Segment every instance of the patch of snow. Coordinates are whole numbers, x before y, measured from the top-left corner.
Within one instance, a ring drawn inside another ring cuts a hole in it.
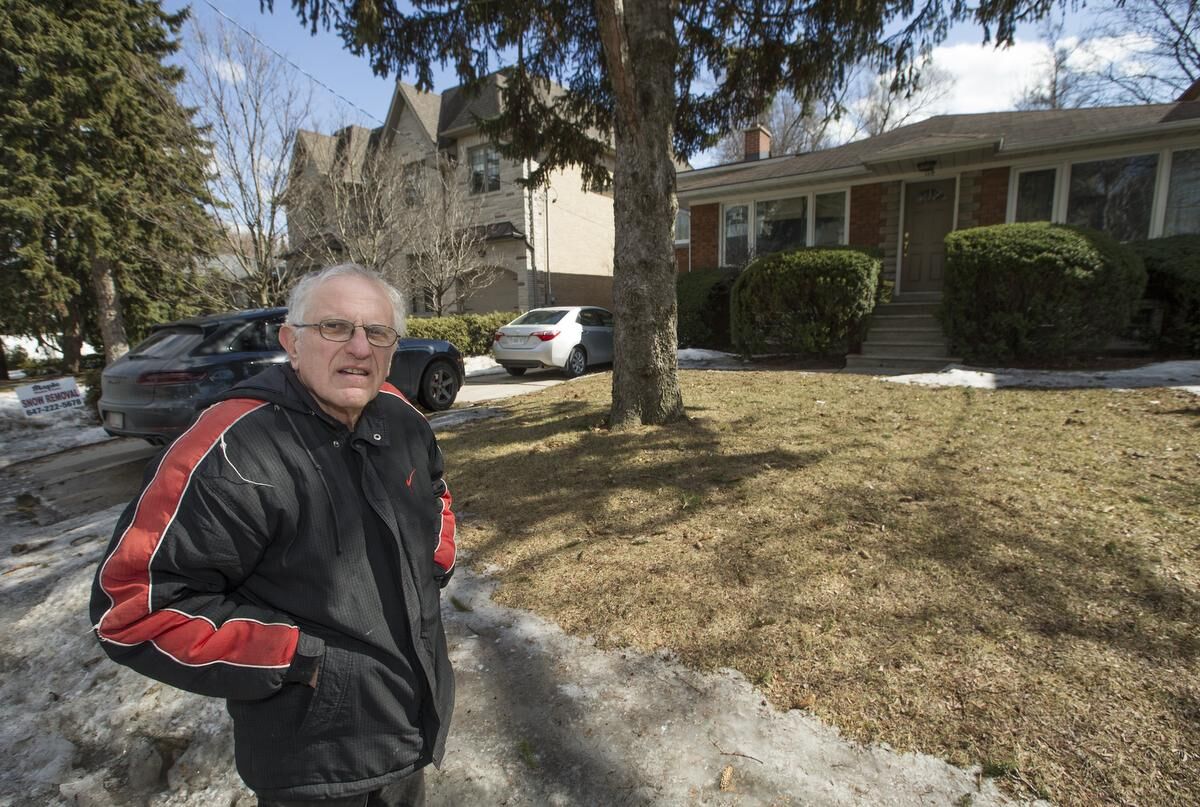
[[[714,350],[690,348],[677,350],[677,363],[680,368],[689,369],[751,369],[750,365],[744,361],[739,355]]]
[[[469,356],[464,359],[465,369],[467,377],[495,374],[501,374],[505,372],[504,368],[500,365],[489,355],[483,356]]]
[[[428,418],[430,425],[436,431],[455,428],[464,424],[478,420],[496,417],[504,414],[504,410],[492,407],[472,407],[468,408],[454,409]]]
[[[457,703],[443,767],[426,771],[430,807],[466,804],[823,804],[884,803],[902,805],[969,803],[982,806],[1010,803],[992,781],[933,757],[854,743],[806,712],[774,710],[742,675],[726,669],[707,673],[686,668],[667,654],[598,649],[591,640],[568,636],[555,624],[529,612],[503,607],[492,601],[495,582],[460,565],[443,598],[449,651],[456,668]],[[146,804],[155,807],[199,807],[220,804],[250,807],[255,802],[234,771],[230,720],[221,701],[186,693],[143,677],[108,660],[92,635],[87,609],[93,575],[122,507],[116,507],[47,526],[19,525],[0,539],[0,632],[5,638],[7,659],[0,696],[0,803],[60,805]],[[722,793],[718,783],[731,765],[733,790]]]
[[[94,426],[94,416],[86,406],[26,417],[15,390],[0,391],[0,468],[25,460],[54,453],[68,448],[95,443],[111,439],[100,426]],[[79,384],[80,393],[86,397],[86,385]]]
[[[36,339],[27,336],[5,335],[0,335],[0,339],[3,343],[5,351],[12,351],[19,347],[23,349],[30,358],[41,360],[58,359],[62,357],[61,351],[56,348],[43,346]],[[97,351],[85,341],[81,348],[81,355],[90,355]],[[9,377],[15,377],[11,371]]]
[[[1125,389],[1158,387],[1177,388],[1200,395],[1200,361],[1174,361],[1156,363],[1130,369],[1095,371],[1050,371],[997,368],[978,369],[952,364],[938,372],[879,377],[886,382],[934,386],[958,386],[985,389],[998,389],[1018,387],[1064,389],[1093,388]]]

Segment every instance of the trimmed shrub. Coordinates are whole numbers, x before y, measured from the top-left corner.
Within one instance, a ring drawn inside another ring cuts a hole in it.
[[[1155,340],[1157,349],[1180,350],[1200,355],[1200,235],[1179,235],[1128,244],[1143,260],[1148,277],[1145,297],[1162,301],[1165,305],[1162,330]]]
[[[450,341],[466,356],[484,355],[490,352],[494,332],[517,316],[516,312],[495,312],[486,314],[470,314],[423,318],[408,317],[405,336],[417,338],[442,339]]]
[[[972,361],[1039,360],[1056,358],[1101,348],[1128,324],[1133,307],[1146,285],[1146,271],[1136,253],[1099,231],[1040,222],[998,225],[955,231],[946,236],[946,267],[940,318],[952,350]]]
[[[679,346],[727,350],[732,344],[730,330],[730,292],[737,275],[737,269],[723,268],[719,269],[705,269],[679,274],[677,281],[677,301],[678,305],[677,334]]]
[[[736,280],[731,293],[731,329],[733,342],[742,353],[761,352],[766,349],[829,356],[845,353],[851,340],[856,338],[866,317],[874,307],[881,266],[880,260],[867,252],[851,248],[809,248],[763,256],[752,261]]]

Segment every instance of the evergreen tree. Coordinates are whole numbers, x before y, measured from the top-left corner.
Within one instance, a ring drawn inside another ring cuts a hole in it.
[[[502,91],[502,111],[483,126],[507,157],[537,159],[536,182],[565,165],[580,165],[587,183],[608,179],[604,166],[610,145],[617,151],[613,180],[615,225],[614,298],[616,322],[611,427],[667,422],[684,415],[676,368],[676,315],[672,235],[675,210],[675,156],[684,158],[713,145],[732,121],[756,120],[779,91],[816,103],[832,99],[848,68],[862,61],[901,72],[898,91],[914,74],[902,72],[930,51],[956,21],[973,19],[1001,44],[1011,42],[1015,24],[1044,15],[1057,0],[841,0],[548,0],[532,3],[521,0],[409,0],[291,0],[303,23],[336,28],[352,52],[368,54],[377,73],[415,74],[419,88],[431,88],[433,64],[452,64],[463,82],[476,80],[503,62],[511,62]],[[562,94],[550,92],[551,78],[568,89]]]
[[[107,362],[127,351],[128,331],[139,335],[153,322],[188,312],[182,278],[211,228],[204,211],[206,147],[189,113],[174,97],[183,72],[163,61],[177,50],[176,38],[186,13],[166,14],[156,0],[1,0],[0,13],[0,291],[5,302],[0,319],[6,330],[60,340],[67,369],[76,369],[82,339],[101,339]]]

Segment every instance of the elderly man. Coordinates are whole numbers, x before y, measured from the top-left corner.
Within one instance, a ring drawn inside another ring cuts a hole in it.
[[[408,805],[424,803],[423,766],[441,759],[453,703],[453,680],[440,613],[440,590],[454,569],[455,526],[439,448],[426,419],[386,380],[400,322],[400,295],[375,274],[348,264],[308,276],[295,287],[280,338],[291,362],[273,367],[230,390],[162,454],[138,498],[126,509],[96,576],[90,609],[98,638],[111,658],[155,679],[193,692],[225,698],[233,722],[237,769],[263,805]]]

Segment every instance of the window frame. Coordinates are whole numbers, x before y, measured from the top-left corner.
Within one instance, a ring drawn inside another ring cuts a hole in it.
[[[690,209],[679,207],[677,211],[675,223],[673,229],[673,242],[675,246],[686,246],[690,244],[691,224],[690,213]],[[681,239],[679,236],[679,225],[681,220],[687,220],[687,233],[686,237]]]
[[[805,245],[812,246],[815,238],[815,224],[816,196],[840,193],[844,194],[842,233],[840,243],[822,246],[847,246],[849,242],[850,228],[850,205],[852,186],[844,185],[826,186],[800,192],[779,192],[771,194],[745,196],[728,199],[720,203],[719,236],[719,265],[724,266],[730,265],[727,259],[725,214],[728,208],[743,206],[748,207],[747,220],[747,262],[757,255],[757,204],[806,197]]]
[[[1016,223],[1017,182],[1022,173],[1052,169],[1056,170],[1051,223],[1066,223],[1072,170],[1077,164],[1145,156],[1158,157],[1147,238],[1161,238],[1165,231],[1167,204],[1173,159],[1176,152],[1200,149],[1200,138],[1188,137],[1163,145],[1145,143],[1129,146],[1090,149],[1062,156],[1057,159],[1032,159],[1010,165],[1005,223]]]
[[[501,188],[501,158],[497,148],[489,142],[467,147],[467,178],[469,195],[482,195],[498,192]],[[482,173],[482,187],[477,190],[474,183],[475,169],[475,163],[474,159],[476,154],[483,154]],[[495,187],[491,187],[493,178],[489,172],[489,167],[493,163],[495,167]]]

